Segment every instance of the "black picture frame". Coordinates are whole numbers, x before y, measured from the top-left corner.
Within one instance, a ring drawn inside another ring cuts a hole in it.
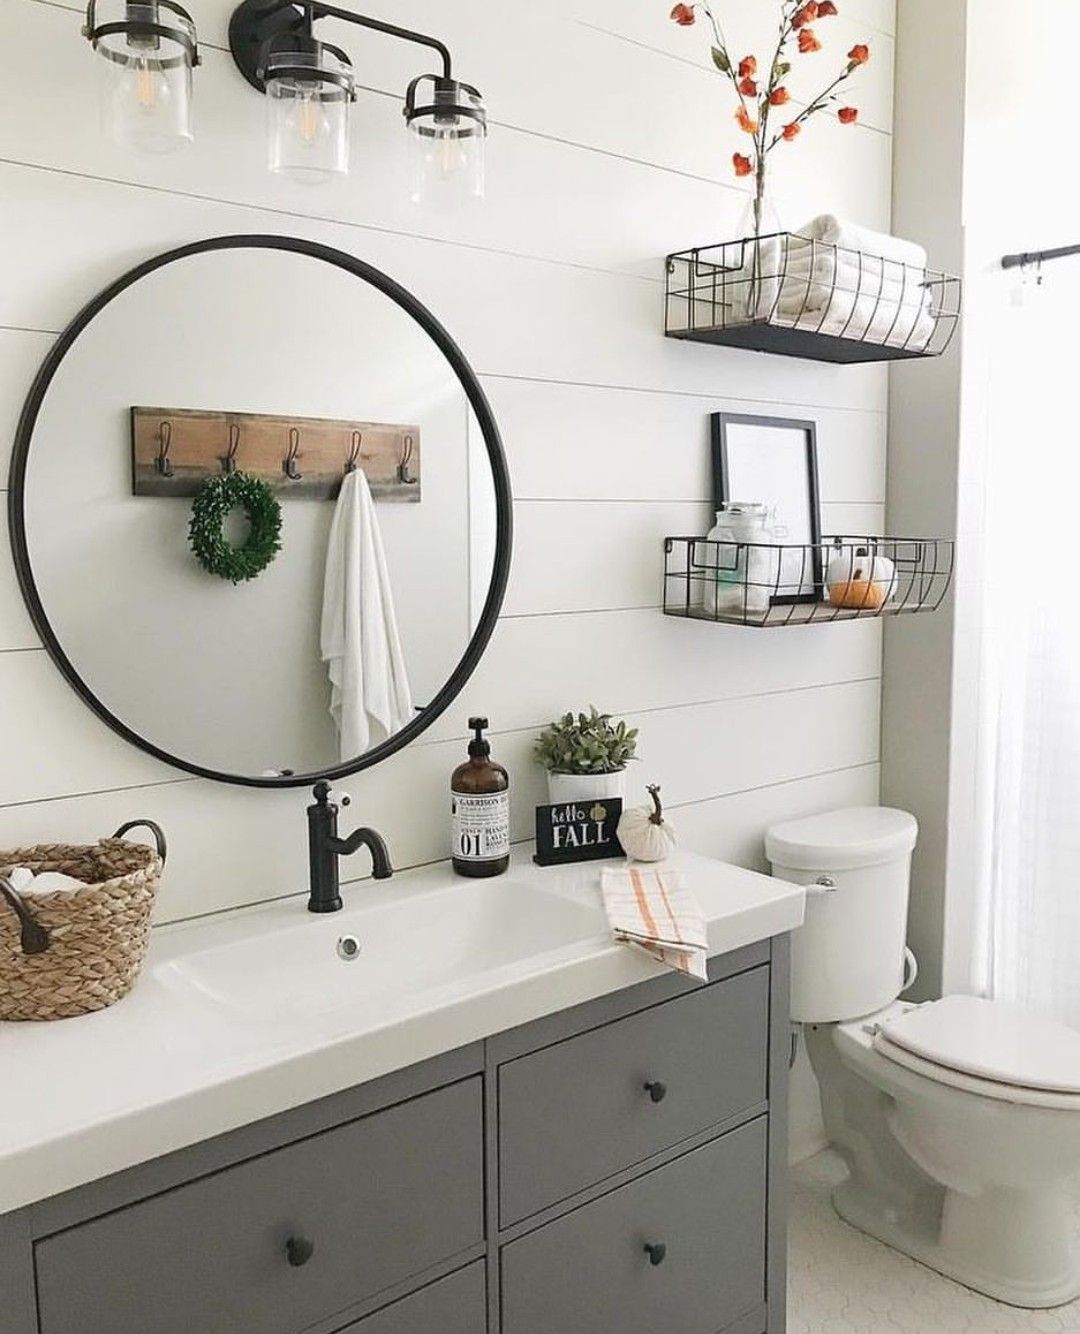
[[[300,238],[267,234],[234,234],[207,238],[155,255],[122,275],[89,301],[56,340],[38,370],[19,417],[9,475],[8,513],[11,545],[18,582],[30,616],[52,660],[72,688],[101,720],[128,742],[173,767],[203,778],[247,787],[286,788],[310,786],[321,779],[334,780],[370,768],[404,748],[434,723],[460,692],[475,669],[493,633],[505,594],[511,562],[513,530],[512,499],[507,461],[493,411],[467,359],[443,325],[411,292],[373,266],[341,250]],[[376,288],[412,317],[442,352],[462,386],[480,428],[492,474],[496,519],[496,537],[491,579],[481,615],[460,662],[424,710],[398,732],[355,759],[312,772],[269,776],[239,774],[207,767],[163,749],[127,725],[96,696],[65,653],[50,622],[34,579],[27,538],[25,485],[34,428],[49,386],[67,353],[85,329],[110,302],[142,278],[171,263],[202,253],[246,248],[292,252],[324,261]]]
[[[805,468],[805,486],[806,504],[805,527],[786,538],[776,538],[778,543],[789,541],[799,546],[810,548],[809,581],[805,577],[805,562],[799,558],[801,580],[799,592],[774,594],[771,599],[772,605],[789,605],[822,601],[824,582],[816,423],[811,420],[721,412],[710,415],[710,426],[713,472],[713,500],[715,509],[720,510],[724,504],[735,501],[757,501],[769,504],[773,498],[766,494],[738,494],[737,465],[732,457],[731,427],[743,427],[793,431],[803,435],[804,447],[800,469]]]

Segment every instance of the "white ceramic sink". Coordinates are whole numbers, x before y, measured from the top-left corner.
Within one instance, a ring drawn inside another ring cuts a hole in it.
[[[172,989],[195,990],[203,999],[232,1012],[274,1024],[363,1007],[369,1017],[402,1009],[427,1009],[465,986],[473,988],[483,976],[508,970],[531,972],[551,965],[552,955],[608,933],[601,909],[504,876],[492,882],[455,880],[446,887],[394,897],[392,888],[373,895],[365,886],[350,888],[355,901],[340,912],[315,917],[298,909],[295,924],[177,957],[159,965],[155,974]],[[343,959],[337,946],[344,936],[360,943],[354,957]]]

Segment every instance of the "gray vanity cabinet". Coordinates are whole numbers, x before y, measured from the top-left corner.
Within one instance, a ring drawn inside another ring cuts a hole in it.
[[[484,1262],[477,1262],[472,1265],[430,1285],[417,1292],[346,1328],[339,1334],[485,1334],[487,1327],[487,1306]]]
[[[654,1334],[668,1330],[686,1334],[716,1334],[718,1311],[738,1315],[765,1310],[765,1232],[766,1124],[760,1118],[618,1188],[505,1247],[502,1257],[502,1334],[552,1334],[556,1331],[610,1331],[616,1334]]]
[[[784,1334],[787,1023],[787,939],[781,936],[713,961],[705,988],[670,975],[583,1005],[118,1174],[0,1218],[0,1334]]]
[[[306,1327],[483,1241],[482,1080],[476,1076],[213,1174],[43,1240],[35,1251],[42,1334],[112,1334],[121,1329],[160,1334],[229,1334],[269,1334]]]

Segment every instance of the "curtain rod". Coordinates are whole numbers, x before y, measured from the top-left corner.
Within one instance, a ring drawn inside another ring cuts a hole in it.
[[[1039,251],[1005,255],[1002,259],[1001,264],[1004,269],[1023,268],[1040,264],[1047,261],[1080,255],[1080,244]]]

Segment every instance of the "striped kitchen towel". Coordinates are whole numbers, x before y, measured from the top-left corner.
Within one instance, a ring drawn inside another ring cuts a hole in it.
[[[631,865],[626,869],[604,868],[601,873],[602,893],[608,920],[616,940],[635,945],[670,967],[702,981],[707,981],[707,932],[702,912],[692,893],[684,887],[679,873],[661,867],[646,869]]]

